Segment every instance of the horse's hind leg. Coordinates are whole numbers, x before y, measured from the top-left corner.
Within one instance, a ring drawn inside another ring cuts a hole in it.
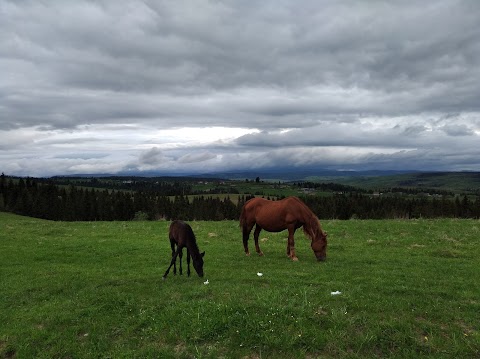
[[[261,250],[259,246],[259,234],[262,229],[257,223],[255,230],[254,235],[254,236],[256,251],[260,256],[263,256],[263,252]]]

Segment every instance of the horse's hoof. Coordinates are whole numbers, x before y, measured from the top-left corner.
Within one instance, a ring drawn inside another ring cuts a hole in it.
[[[298,261],[298,257],[294,257],[293,256],[292,261]]]
[[[264,256],[264,253],[263,252],[259,252],[258,255],[260,256]]]
[[[163,282],[166,278],[167,277],[162,277]]]
[[[247,251],[246,256],[250,256],[250,253],[248,252]]]

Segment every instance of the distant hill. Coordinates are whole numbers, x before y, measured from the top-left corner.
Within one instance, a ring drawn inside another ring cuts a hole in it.
[[[384,171],[380,170],[360,171],[336,170],[317,168],[288,168],[266,168],[247,170],[243,170],[223,172],[205,173],[197,176],[206,177],[225,178],[237,180],[252,179],[259,177],[263,180],[301,181],[313,178],[320,179],[326,178],[327,179],[334,178],[338,179],[343,177],[347,178],[369,176],[383,176],[404,174],[410,171]]]
[[[274,167],[272,168],[263,168],[247,170],[242,169],[229,171],[219,171],[204,173],[184,172],[186,173],[158,171],[132,171],[115,173],[85,174],[60,175],[55,177],[116,177],[154,177],[158,178],[167,177],[172,178],[189,177],[209,179],[208,178],[239,180],[252,179],[259,177],[264,180],[300,181],[309,178],[351,177],[366,176],[383,176],[410,173],[412,171],[394,171],[374,170],[364,171],[334,170],[319,168],[311,168],[303,167],[299,168],[285,167]]]

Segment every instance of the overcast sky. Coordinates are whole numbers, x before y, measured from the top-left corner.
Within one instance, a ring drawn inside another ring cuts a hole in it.
[[[203,172],[283,166],[341,169],[480,170],[480,1],[433,0],[429,1],[283,1],[279,0],[197,1],[34,1],[0,0],[0,171],[10,175],[35,176],[82,173],[109,173],[144,170]]]

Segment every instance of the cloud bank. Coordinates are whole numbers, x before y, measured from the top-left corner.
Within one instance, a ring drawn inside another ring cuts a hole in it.
[[[480,65],[480,26],[480,3],[472,1],[377,2],[323,1],[176,1],[133,1],[123,4],[112,1],[78,1],[44,2],[3,0],[0,6],[0,170],[8,174],[39,176],[78,173],[115,173],[125,171],[206,172],[281,166],[311,166],[348,169],[480,170]]]

